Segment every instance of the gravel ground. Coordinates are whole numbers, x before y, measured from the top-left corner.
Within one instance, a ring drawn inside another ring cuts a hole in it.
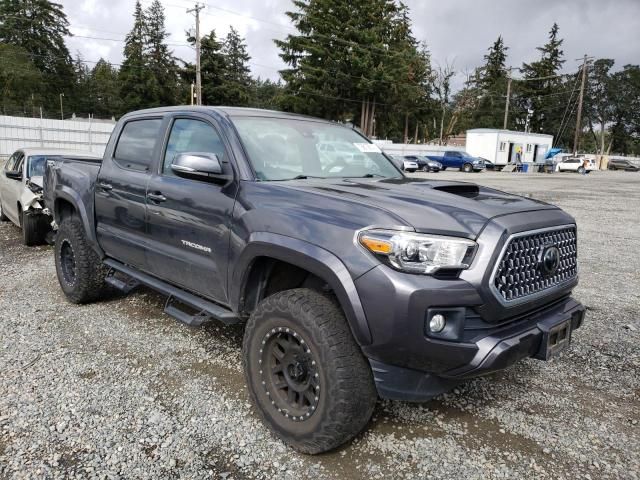
[[[468,180],[556,203],[578,218],[581,282],[574,295],[589,308],[586,325],[575,333],[572,348],[551,363],[527,360],[504,372],[472,381],[428,403],[379,402],[370,429],[339,451],[313,457],[298,454],[270,435],[250,406],[240,366],[241,328],[206,327],[193,330],[162,314],[162,298],[148,290],[93,305],[77,306],[67,303],[57,285],[51,247],[26,248],[20,244],[19,230],[6,222],[0,225],[0,475],[7,478],[175,478],[532,478],[640,478],[640,254],[640,174],[621,172],[595,172],[585,177],[575,174],[536,175],[493,173],[468,174],[444,172],[414,176]]]

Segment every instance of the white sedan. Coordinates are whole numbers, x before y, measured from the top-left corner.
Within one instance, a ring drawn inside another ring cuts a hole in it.
[[[567,157],[560,162],[556,164],[556,171],[561,172],[567,171],[571,172],[586,173],[596,169],[595,161],[579,157]]]
[[[45,210],[42,199],[44,173],[47,159],[67,156],[100,157],[92,153],[71,150],[41,149],[33,149],[28,148],[18,150],[9,158],[0,174],[0,221],[10,221],[23,230],[23,244],[28,245],[35,245],[43,243],[46,235],[50,228],[51,219]]]

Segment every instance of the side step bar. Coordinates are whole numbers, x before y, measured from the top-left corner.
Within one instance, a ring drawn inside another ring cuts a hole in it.
[[[189,326],[198,326],[211,321],[216,320],[228,325],[239,323],[240,319],[231,311],[226,308],[185,291],[126,265],[112,259],[105,259],[104,264],[116,271],[128,276],[131,280],[125,281],[117,278],[110,272],[106,280],[111,285],[127,293],[141,283],[163,294],[168,296],[164,312]],[[181,304],[197,312],[189,313],[179,308]]]

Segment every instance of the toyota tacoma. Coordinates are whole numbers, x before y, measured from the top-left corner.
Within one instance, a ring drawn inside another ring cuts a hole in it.
[[[577,283],[577,232],[574,218],[553,205],[468,183],[407,178],[380,149],[356,130],[341,124],[297,115],[253,109],[214,107],[170,107],[129,113],[117,122],[101,162],[67,158],[47,162],[44,185],[46,202],[58,227],[54,251],[58,280],[65,295],[73,303],[92,302],[116,290],[127,292],[143,284],[167,296],[164,312],[193,327],[211,321],[244,324],[243,361],[248,390],[259,414],[274,433],[302,452],[319,453],[341,445],[366,427],[378,398],[424,402],[470,378],[503,369],[524,358],[549,359],[565,349],[584,318],[584,307],[570,296]]]

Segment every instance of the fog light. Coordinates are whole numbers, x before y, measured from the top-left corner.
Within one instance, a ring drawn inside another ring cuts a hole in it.
[[[429,327],[432,332],[436,333],[440,332],[444,329],[446,321],[444,316],[440,314],[435,314],[437,315],[433,315],[429,323]]]

